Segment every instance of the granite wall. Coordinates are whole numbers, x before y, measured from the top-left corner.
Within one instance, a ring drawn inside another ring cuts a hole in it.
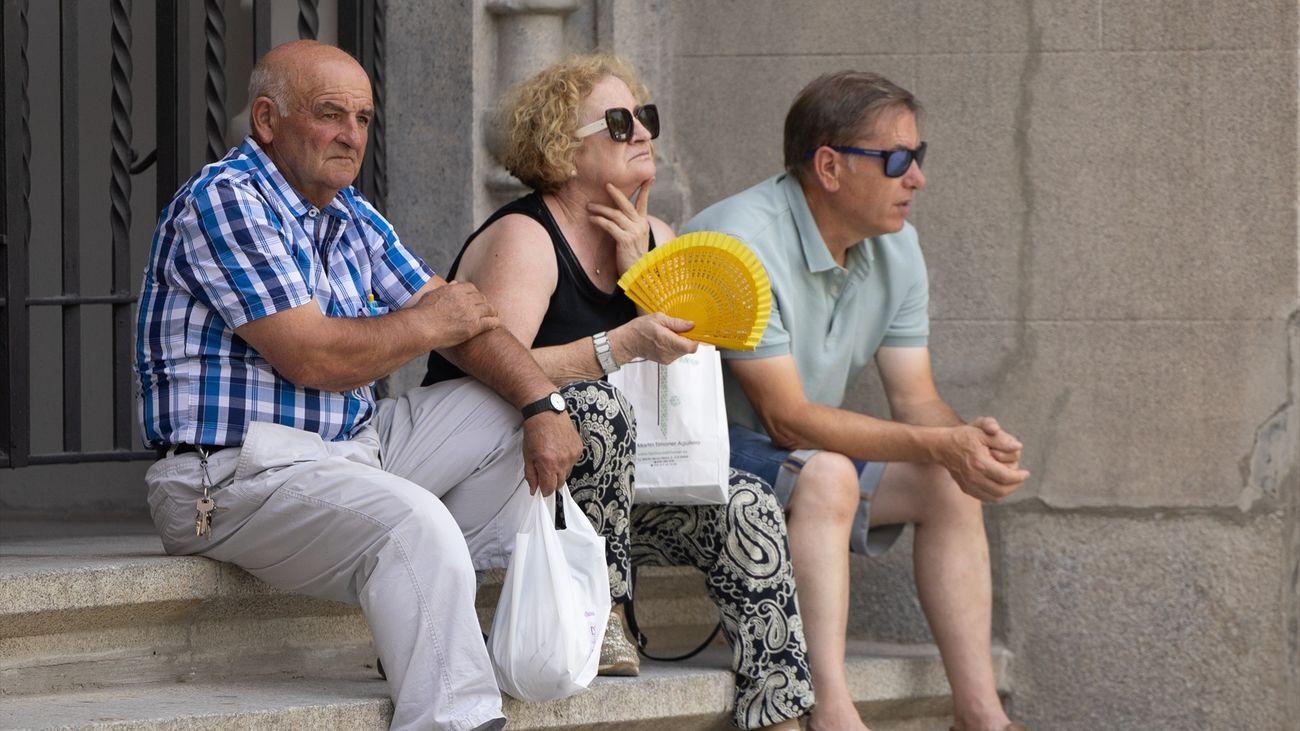
[[[928,184],[914,215],[932,275],[932,349],[942,392],[965,415],[993,414],[1024,440],[1032,481],[1013,502],[988,511],[995,554],[998,638],[1014,651],[1014,708],[1031,727],[1056,730],[1112,728],[1300,728],[1300,656],[1297,617],[1300,546],[1300,271],[1297,241],[1297,6],[1296,2],[1039,0],[952,1],[688,2],[674,2],[673,123],[694,210],[778,171],[783,114],[798,89],[818,73],[849,67],[879,71],[912,90],[924,102]],[[887,639],[914,640],[928,636],[910,585],[910,553],[904,548],[883,561],[855,564],[853,630]],[[874,375],[854,391],[854,406],[886,414]]]
[[[1013,501],[988,511],[995,561],[997,638],[1014,651],[1013,707],[1031,728],[1061,731],[1105,728],[1300,729],[1300,247],[1297,243],[1297,2],[1226,0],[992,0],[975,4],[946,0],[654,0],[392,0],[389,4],[390,211],[407,241],[444,269],[466,233],[513,187],[492,160],[483,120],[497,92],[531,65],[597,45],[626,54],[644,70],[666,117],[653,210],[674,222],[779,170],[782,117],[797,89],[820,72],[849,67],[878,70],[915,92],[926,105],[927,185],[914,214],[932,275],[932,349],[942,392],[965,415],[993,414],[1024,440],[1032,481]],[[912,593],[908,549],[901,545],[887,559],[855,562],[852,631],[885,639],[923,640],[929,637]],[[852,406],[884,414],[876,379],[869,374],[853,392]]]

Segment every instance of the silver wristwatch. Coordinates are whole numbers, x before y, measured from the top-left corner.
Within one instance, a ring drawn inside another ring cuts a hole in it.
[[[596,357],[599,364],[605,375],[608,375],[620,369],[620,366],[615,361],[606,331],[601,331],[592,336]]]

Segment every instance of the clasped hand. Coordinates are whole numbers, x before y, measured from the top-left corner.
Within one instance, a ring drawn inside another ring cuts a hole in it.
[[[964,492],[982,501],[998,503],[1020,488],[1031,474],[1019,466],[1023,446],[1014,436],[1002,430],[997,421],[991,417],[980,417],[966,425],[953,428],[951,439],[940,460]]]

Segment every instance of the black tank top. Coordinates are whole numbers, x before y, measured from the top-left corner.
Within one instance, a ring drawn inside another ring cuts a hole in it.
[[[487,227],[506,215],[522,214],[538,222],[548,233],[554,249],[557,268],[557,283],[531,348],[561,345],[617,327],[636,317],[636,306],[619,287],[611,294],[601,290],[589,279],[539,193],[533,192],[498,209],[467,239],[449,271],[447,279],[453,279],[467,248]],[[463,372],[436,352],[429,355],[427,370],[422,386],[464,376]],[[655,248],[654,235],[651,231],[649,246]]]

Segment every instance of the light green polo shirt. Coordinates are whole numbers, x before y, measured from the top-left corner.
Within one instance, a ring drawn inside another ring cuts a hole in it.
[[[928,344],[928,277],[915,230],[909,223],[899,232],[862,241],[849,249],[845,267],[838,266],[828,251],[796,179],[783,173],[705,209],[684,226],[683,232],[710,230],[733,235],[751,248],[765,266],[772,288],[773,301],[770,321],[760,343],[755,351],[721,350],[723,359],[765,358],[793,353],[807,399],[813,402],[840,408],[847,390],[881,346],[920,347]],[[757,416],[728,370],[724,369],[729,422],[762,432]]]

